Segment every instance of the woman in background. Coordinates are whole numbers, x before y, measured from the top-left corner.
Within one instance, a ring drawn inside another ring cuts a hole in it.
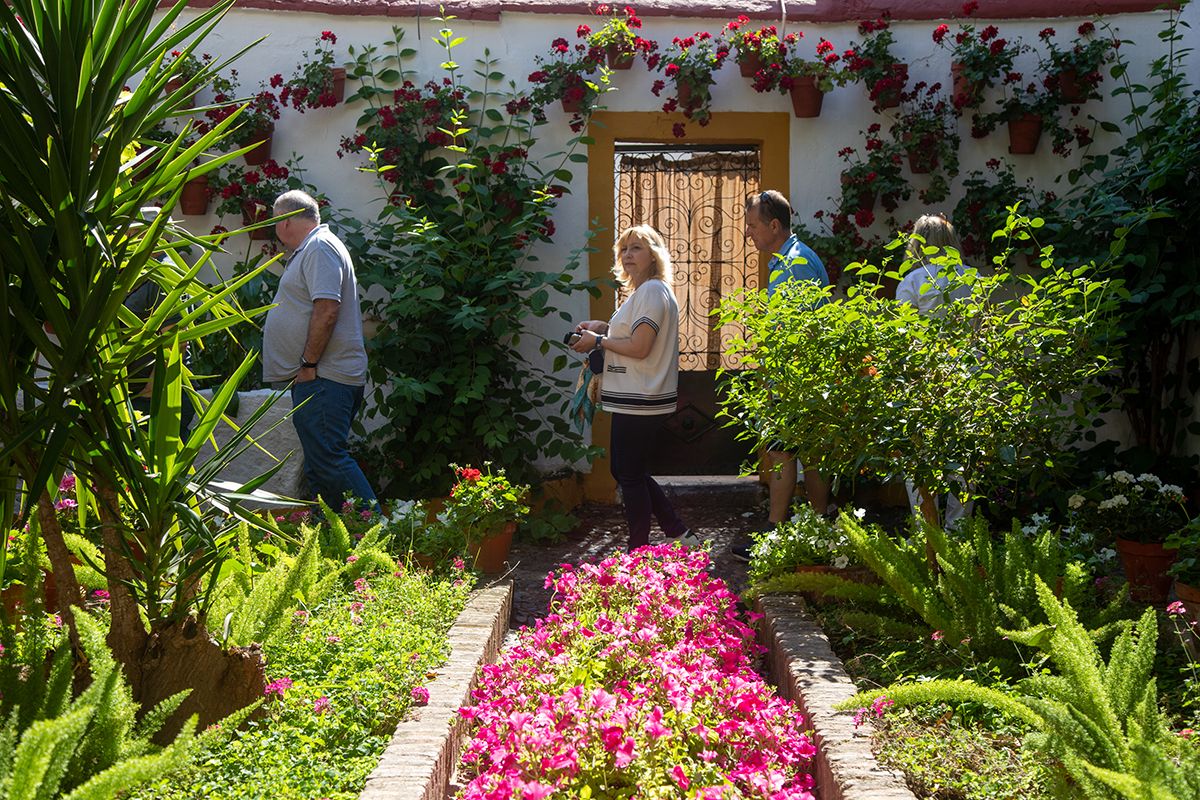
[[[581,335],[571,348],[580,353],[603,350],[604,366],[599,408],[613,414],[609,455],[611,471],[620,488],[629,531],[629,551],[648,544],[652,514],[667,537],[690,547],[700,543],[677,516],[668,498],[648,471],[648,462],[664,419],[676,410],[678,377],[678,306],[671,286],[672,270],[668,249],[661,234],[646,224],[625,229],[614,245],[614,276],[632,292],[608,322],[591,320],[577,324],[576,329]]]

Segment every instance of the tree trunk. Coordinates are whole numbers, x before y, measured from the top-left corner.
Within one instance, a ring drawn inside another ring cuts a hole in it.
[[[133,579],[133,569],[122,545],[121,523],[117,496],[112,486],[100,486],[97,495],[101,524],[103,555],[110,599],[111,622],[107,640],[115,659],[123,666],[135,698],[141,695],[141,663],[148,639],[147,631],[140,616],[137,603],[126,583]]]
[[[64,624],[68,627],[71,644],[78,660],[85,660],[80,644],[78,632],[74,616],[73,605],[79,604],[80,588],[75,576],[71,555],[64,541],[62,530],[55,513],[53,500],[47,491],[43,491],[37,505],[38,520],[42,536],[57,583],[57,600],[58,612]]]

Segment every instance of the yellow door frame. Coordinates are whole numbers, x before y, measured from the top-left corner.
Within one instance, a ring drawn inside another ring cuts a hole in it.
[[[600,111],[591,116],[588,134],[594,142],[588,146],[588,218],[597,225],[596,251],[589,255],[589,274],[592,279],[611,277],[612,259],[611,243],[614,238],[614,162],[616,141],[627,141],[657,144],[753,144],[760,148],[762,190],[775,189],[787,195],[790,187],[789,116],[786,112],[722,112],[714,114],[708,127],[701,127],[677,114],[654,112],[622,112]],[[616,485],[610,474],[607,450],[611,429],[610,415],[597,413],[592,428],[592,444],[605,447],[605,455],[595,461],[584,481],[584,494],[587,499],[602,502],[615,502]],[[591,319],[608,319],[615,302],[613,289],[604,286],[599,297],[591,297],[589,310]],[[682,141],[673,135],[673,126],[682,121],[688,124],[688,138]],[[760,285],[765,285],[765,271],[769,257],[760,253]]]

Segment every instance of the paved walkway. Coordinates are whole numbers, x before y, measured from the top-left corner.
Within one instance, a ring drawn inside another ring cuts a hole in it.
[[[760,501],[761,491],[755,481],[743,479],[714,480],[710,479],[670,478],[660,480],[681,517],[697,535],[712,542],[713,575],[724,579],[736,594],[746,585],[746,565],[730,556],[729,545],[749,543],[748,531],[765,522],[765,505]],[[574,513],[581,521],[576,531],[560,542],[551,544],[515,543],[509,558],[511,571],[505,576],[514,582],[514,591],[511,622],[512,629],[527,625],[546,614],[551,595],[544,585],[547,574],[563,563],[577,564],[601,559],[627,546],[627,530],[620,505],[584,505]],[[656,525],[652,528],[651,543],[666,541]]]

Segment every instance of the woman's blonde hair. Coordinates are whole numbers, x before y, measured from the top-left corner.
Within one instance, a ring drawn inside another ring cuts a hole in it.
[[[961,242],[953,226],[943,215],[925,215],[919,218],[914,225],[913,232],[914,238],[909,240],[907,251],[910,258],[921,263],[928,263],[934,258],[947,255],[947,248],[954,248],[961,262]],[[939,252],[927,256],[925,248],[937,247]]]
[[[623,245],[631,238],[637,238],[648,247],[654,262],[654,271],[651,277],[660,279],[671,286],[673,273],[670,255],[664,237],[650,225],[637,225],[628,228],[620,234],[613,248],[614,259],[613,274],[623,286],[629,286],[630,278],[623,267],[620,253]]]

